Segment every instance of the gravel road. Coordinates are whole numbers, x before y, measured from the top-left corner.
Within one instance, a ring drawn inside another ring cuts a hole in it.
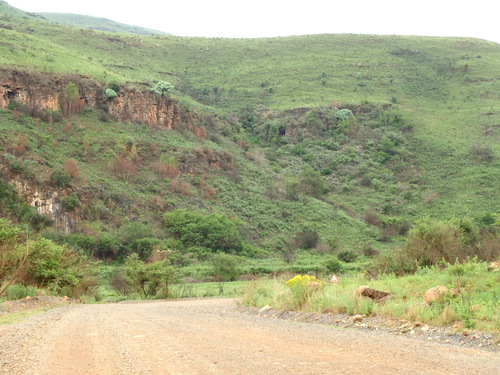
[[[19,323],[0,327],[0,374],[18,375],[45,374],[77,375],[84,374],[331,374],[500,374],[500,356],[498,352],[415,340],[376,332],[364,332],[310,323],[302,323],[280,319],[267,319],[259,315],[243,313],[231,299],[195,299],[186,300],[127,303],[99,305],[70,305],[53,309]]]

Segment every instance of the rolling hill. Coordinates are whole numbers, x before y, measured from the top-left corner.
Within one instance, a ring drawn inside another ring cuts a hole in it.
[[[46,235],[105,256],[130,253],[142,238],[166,240],[170,246],[202,258],[208,249],[187,245],[165,230],[163,214],[181,209],[211,215],[215,212],[238,222],[244,244],[239,249],[239,255],[255,257],[283,253],[296,248],[317,248],[304,258],[317,260],[326,253],[351,250],[367,261],[370,254],[399,246],[414,221],[426,215],[444,220],[455,216],[480,219],[499,212],[500,92],[500,45],[476,39],[358,35],[313,35],[281,38],[239,39],[183,38],[165,35],[148,36],[112,33],[51,23],[7,9],[2,1],[0,5],[0,71],[5,104],[0,113],[1,174],[5,187],[14,184],[19,194],[57,194],[54,203],[61,206],[67,225],[48,230]],[[165,80],[175,86],[173,92],[158,96],[150,90]],[[78,166],[71,179],[63,183],[60,171],[70,175],[69,159]],[[138,113],[152,113],[157,120],[138,120]],[[15,203],[2,214],[16,217]]]
[[[34,13],[54,23],[73,27],[94,30],[98,30],[108,32],[114,32],[144,35],[168,35],[168,33],[156,30],[149,29],[137,26],[133,26],[113,21],[108,19],[77,14],[57,13]]]

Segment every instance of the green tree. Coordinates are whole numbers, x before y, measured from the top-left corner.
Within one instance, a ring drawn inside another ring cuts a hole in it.
[[[334,115],[334,117],[338,120],[344,120],[348,119],[353,116],[353,114],[351,110],[347,109],[341,109],[337,111],[336,111]]]
[[[154,238],[156,237],[153,230],[150,225],[139,222],[130,222],[120,227],[118,234],[118,240],[122,246],[122,251],[129,251],[133,249],[133,245],[135,241],[147,238]],[[142,244],[135,244],[139,247]]]
[[[259,130],[260,130],[260,134],[263,139],[274,143],[278,143],[279,139],[285,135],[286,131],[286,125],[283,121],[277,120],[271,120],[263,123]]]
[[[150,90],[159,96],[161,96],[159,97],[168,96],[173,90],[174,88],[175,87],[168,82],[164,81],[160,81]]]
[[[29,273],[40,286],[47,287],[58,292],[64,292],[70,294],[72,288],[77,287],[86,276],[88,276],[89,269],[92,265],[87,258],[78,252],[72,249],[54,244],[51,240],[41,238],[34,243],[32,250],[27,262]]]
[[[74,100],[78,97],[79,93],[79,92],[78,88],[76,84],[72,82],[70,82],[66,85],[65,90],[65,92],[69,99],[69,100],[73,101]]]
[[[213,255],[211,260],[212,266],[212,273],[217,281],[234,281],[239,277],[240,273],[238,266],[237,258],[231,255],[222,253],[218,253]]]
[[[165,293],[168,297],[169,290],[169,286],[177,280],[177,272],[167,259],[149,264],[143,262],[135,252],[126,258],[124,265],[124,280],[131,286],[133,290],[141,294],[146,298],[154,296],[159,292],[162,287],[165,287]]]
[[[199,213],[182,209],[178,209],[170,213],[166,213],[164,217],[166,228],[172,235],[187,247],[198,246],[208,248],[214,251],[220,250],[225,252],[236,251],[240,251],[242,247],[242,237],[240,232],[241,222],[236,218],[230,219],[220,214],[214,213],[208,215],[204,215]]]
[[[21,267],[23,266],[29,253],[29,250],[26,246],[26,251],[22,251],[24,241],[22,237],[20,228],[13,225],[10,221],[0,218],[0,295],[2,295],[6,288],[11,284],[15,282]]]

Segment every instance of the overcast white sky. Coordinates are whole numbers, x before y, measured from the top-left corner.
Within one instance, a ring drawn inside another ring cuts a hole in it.
[[[500,5],[496,0],[477,0],[464,2],[457,0],[312,0],[298,2],[291,0],[255,0],[249,1],[227,0],[134,0],[5,0],[11,5],[25,11],[44,12],[74,13],[101,17],[124,23],[160,30],[181,36],[226,37],[264,37],[329,33],[341,33],[401,35],[463,36],[480,38],[500,43],[500,29],[499,25]]]

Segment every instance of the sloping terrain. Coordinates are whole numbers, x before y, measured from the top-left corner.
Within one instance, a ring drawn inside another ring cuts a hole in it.
[[[279,254],[291,246],[307,247],[307,234],[317,235],[313,245],[328,251],[340,248],[380,250],[399,245],[413,220],[426,215],[438,218],[467,216],[480,219],[499,210],[500,200],[495,184],[500,178],[499,158],[500,112],[497,108],[500,61],[500,45],[475,39],[354,35],[319,35],[281,38],[245,39],[187,38],[110,33],[51,24],[0,3],[0,60],[3,98],[0,115],[2,179],[35,202],[35,194],[47,196],[63,209],[63,232],[80,234],[101,240],[109,233],[129,250],[133,239],[166,237],[162,214],[181,208],[208,214],[215,212],[242,222],[240,229],[248,246],[241,255],[259,255],[259,249]],[[168,81],[176,88],[167,94],[178,120],[165,127],[134,116],[141,111],[158,117],[162,99],[150,92],[159,81]],[[68,160],[73,167],[73,178],[63,184],[55,172],[67,171]],[[133,237],[129,236],[131,225],[142,228]]]
[[[169,33],[145,28],[137,26],[133,26],[121,23],[104,18],[95,17],[76,14],[60,13],[48,13],[44,12],[42,13],[35,13],[45,19],[58,24],[84,29],[97,30],[109,32],[114,32],[135,34],[142,35],[166,35]]]

